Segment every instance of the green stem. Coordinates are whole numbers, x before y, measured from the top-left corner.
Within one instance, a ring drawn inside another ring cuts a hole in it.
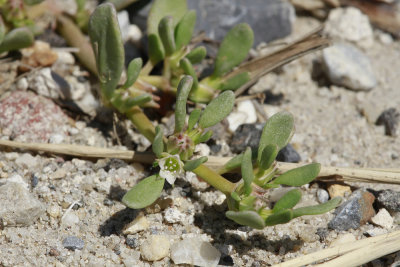
[[[165,77],[154,75],[143,75],[139,76],[139,78],[140,80],[152,85],[164,91],[168,89],[169,87],[169,81],[164,78]]]
[[[142,134],[152,143],[154,139],[155,135],[155,128],[154,126],[148,118],[139,107],[135,106],[130,110],[126,113],[127,117],[129,118],[139,131]]]
[[[150,60],[149,59],[143,67],[140,73],[141,77],[142,75],[145,76],[149,75],[154,67],[154,66]]]
[[[205,181],[214,187],[227,195],[229,195],[235,190],[236,186],[236,184],[230,182],[223,177],[204,165],[203,164],[193,170],[194,173],[200,177]]]

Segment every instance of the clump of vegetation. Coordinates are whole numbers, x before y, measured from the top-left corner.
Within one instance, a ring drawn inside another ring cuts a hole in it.
[[[213,170],[204,165],[208,157],[196,157],[194,153],[196,145],[207,141],[212,135],[212,131],[208,129],[222,120],[232,111],[235,99],[233,89],[247,80],[245,72],[228,79],[224,76],[245,58],[252,44],[253,35],[249,26],[241,24],[232,29],[222,43],[216,60],[213,74],[199,82],[191,64],[200,62],[205,56],[205,48],[196,48],[190,51],[188,47],[194,27],[195,15],[194,11],[186,11],[186,6],[178,5],[181,1],[172,1],[155,1],[149,16],[149,61],[142,70],[142,60],[138,58],[129,63],[124,84],[120,85],[121,74],[124,70],[124,52],[114,7],[110,4],[103,4],[97,7],[89,21],[89,34],[95,54],[102,95],[107,103],[131,119],[141,133],[151,141],[153,151],[157,158],[153,165],[159,166],[159,173],[144,179],[126,193],[122,200],[124,204],[131,208],[138,209],[151,205],[161,194],[165,181],[173,185],[176,178],[188,171],[192,171],[212,186],[226,194],[229,209],[226,213],[227,217],[240,224],[259,229],[269,226],[288,222],[292,219],[304,215],[312,215],[324,213],[336,207],[340,202],[340,198],[335,198],[323,204],[309,207],[294,208],[301,198],[301,190],[294,189],[285,194],[272,208],[264,197],[268,189],[285,185],[298,187],[308,183],[317,177],[321,166],[316,162],[279,174],[276,170],[276,155],[290,140],[294,131],[294,118],[290,113],[280,112],[271,117],[265,124],[257,151],[248,149],[228,162],[218,170]],[[140,109],[152,102],[151,95],[143,91],[150,83],[160,88],[176,88],[175,127],[172,135],[165,136],[163,128],[159,126],[155,127]],[[187,115],[187,103],[188,99],[209,103],[204,109],[195,109]],[[223,177],[224,173],[239,169],[242,175],[240,182],[234,183]],[[148,75],[152,67],[163,60],[163,77],[152,77]],[[177,2],[173,5],[166,5],[166,2]]]

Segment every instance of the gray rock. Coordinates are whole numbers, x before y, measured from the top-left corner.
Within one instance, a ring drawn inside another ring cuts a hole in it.
[[[173,244],[171,247],[171,258],[175,264],[187,264],[201,266],[215,266],[218,264],[221,254],[218,250],[209,243],[197,238],[189,238]]]
[[[366,191],[361,190],[357,190],[352,194],[351,198],[340,206],[335,212],[336,216],[329,222],[328,227],[335,230],[344,231],[351,229],[356,229],[360,226],[366,223],[375,213],[372,205],[375,199],[375,197],[370,193]]]
[[[391,136],[396,136],[397,134],[397,128],[400,118],[400,113],[394,108],[389,108],[381,113],[376,122],[376,125],[384,125],[385,129],[385,134]]]
[[[326,190],[322,189],[318,189],[316,194],[317,196],[318,202],[320,203],[324,203],[328,201],[329,199],[329,194]]]
[[[295,150],[291,144],[288,144],[280,150],[276,158],[279,161],[293,163],[297,163],[301,161],[301,158],[297,151]]]
[[[45,209],[41,202],[36,199],[26,188],[27,187],[18,183],[8,182],[0,187],[0,221],[2,221],[3,226],[28,226],[34,223],[38,217],[44,213]]]
[[[369,58],[357,48],[351,45],[342,43],[343,44],[335,44],[335,45],[323,50],[322,55],[323,70],[330,81],[334,84],[358,91],[363,90],[369,90],[375,87],[377,83]]]
[[[389,190],[384,190],[379,192],[377,199],[378,204],[385,208],[386,209],[393,212],[400,212],[400,192],[395,191],[388,189]]]
[[[82,250],[84,246],[84,241],[81,239],[75,236],[67,236],[62,242],[63,247],[68,249],[70,250],[74,250],[79,249],[77,250]]]
[[[243,152],[246,148],[247,146],[251,146],[252,150],[256,150],[258,147],[259,140],[261,136],[262,130],[264,126],[264,124],[243,124],[238,127],[234,133],[230,143],[230,147],[232,152],[235,153],[239,153]]]

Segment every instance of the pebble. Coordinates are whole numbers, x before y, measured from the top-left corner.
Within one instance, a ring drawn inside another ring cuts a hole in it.
[[[191,184],[192,188],[199,191],[203,191],[210,187],[210,185],[204,181],[199,179],[195,173],[189,171],[185,173],[185,180],[186,180]]]
[[[164,212],[164,220],[169,223],[173,223],[182,222],[185,220],[186,216],[185,214],[180,211],[176,208],[167,208]]]
[[[203,192],[200,196],[200,199],[208,206],[218,205],[222,205],[226,198],[226,195],[220,191],[211,191],[207,192]]]
[[[352,7],[346,8],[340,8],[332,9],[329,15],[324,28],[324,32],[331,37],[336,38],[343,40],[357,43],[361,45],[367,46],[373,44],[373,31],[371,25],[367,16],[362,13],[359,9]]]
[[[218,250],[209,243],[198,238],[190,238],[174,243],[171,248],[171,258],[175,264],[187,264],[206,267],[211,266],[216,266],[220,260],[221,254]]]
[[[370,193],[366,191],[362,190],[357,190],[352,194],[351,198],[336,209],[335,213],[335,217],[329,222],[328,227],[335,230],[344,231],[351,229],[355,229],[369,221],[371,217],[375,215],[375,212],[372,205],[375,199],[375,197]]]
[[[123,42],[132,41],[130,42],[136,43],[141,39],[143,34],[142,33],[138,26],[134,25],[135,24],[130,24],[128,11],[124,10],[119,12],[118,13],[118,20],[121,32]]]
[[[400,192],[389,189],[385,190],[383,190],[378,193],[377,202],[379,205],[392,212],[400,212]]]
[[[57,205],[52,205],[47,208],[47,213],[48,213],[50,217],[56,218],[60,216],[61,212],[61,208]]]
[[[156,261],[168,256],[170,247],[170,243],[168,238],[166,236],[160,235],[151,235],[141,244],[140,249],[141,255],[144,260],[151,261]]]
[[[330,81],[331,82],[336,85],[343,86],[356,91],[369,91],[377,85],[377,81],[369,58],[357,48],[349,44],[339,43],[323,50],[322,53],[323,70]]]
[[[245,123],[255,123],[257,120],[257,116],[255,108],[251,100],[246,100],[238,103],[236,110],[235,110],[227,116],[227,120],[229,123],[229,130],[234,133],[236,129],[241,125]]]
[[[131,236],[127,236],[126,240],[125,241],[126,245],[130,247],[131,248],[136,248],[138,246],[138,242],[137,238],[135,238]]]
[[[30,169],[37,167],[39,162],[37,158],[32,156],[32,155],[28,153],[25,153],[23,154],[15,160],[15,163],[20,166],[23,167]]]
[[[327,191],[323,189],[318,189],[316,193],[317,197],[319,203],[324,203],[328,201],[329,199],[329,195]]]
[[[385,134],[389,136],[396,136],[397,134],[397,127],[400,120],[400,113],[394,108],[390,108],[388,109],[383,111],[379,116],[376,122],[376,125],[384,125],[385,129]]]
[[[123,234],[127,235],[130,234],[135,234],[135,233],[143,231],[149,228],[149,223],[146,217],[142,212],[140,213],[139,213],[135,219],[129,224],[127,226],[123,232]]]
[[[0,187],[0,216],[3,226],[28,226],[32,224],[44,213],[45,209],[41,202],[34,197],[26,188],[27,187],[18,183],[8,182]]]
[[[29,185],[24,179],[23,177],[18,174],[14,173],[9,177],[4,180],[1,180],[2,184],[3,182],[8,183],[16,183],[22,186],[27,189],[29,189]]]
[[[376,227],[373,228],[366,231],[366,232],[369,236],[374,237],[372,236],[377,236],[385,234],[388,232],[387,229],[380,228]]]
[[[276,158],[276,160],[283,162],[296,163],[300,162],[301,160],[301,158],[299,154],[290,143],[280,150]]]
[[[393,223],[394,220],[386,209],[382,208],[383,209],[380,209],[376,215],[371,218],[371,222],[375,224],[384,228],[389,229],[392,227]]]
[[[256,150],[258,147],[259,142],[264,124],[247,124],[247,123],[239,126],[235,131],[231,140],[229,144],[232,152],[235,153],[240,153],[244,151],[248,146],[252,148],[252,150]]]
[[[345,197],[351,194],[351,190],[350,186],[343,185],[337,184],[333,184],[328,187],[328,191],[331,198],[338,197]]]
[[[54,172],[49,175],[50,178],[53,179],[62,179],[66,177],[67,173],[67,171],[63,168],[59,168],[61,169],[58,169]]]
[[[348,244],[352,242],[356,241],[356,239],[354,235],[350,233],[346,233],[346,234],[341,235],[336,238],[336,239],[331,242],[330,247],[340,246],[346,244]]]
[[[80,220],[78,216],[71,211],[67,212],[62,218],[62,222],[63,226],[70,227],[71,227],[79,223]]]
[[[82,250],[84,246],[84,241],[81,239],[75,236],[67,236],[62,242],[63,247],[70,250],[74,250],[79,249],[77,250]]]

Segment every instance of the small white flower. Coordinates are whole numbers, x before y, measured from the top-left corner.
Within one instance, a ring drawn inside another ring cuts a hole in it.
[[[160,167],[160,171],[159,176],[167,180],[168,183],[173,184],[178,176],[183,173],[183,162],[180,160],[179,155],[168,155],[168,156],[161,158],[158,162]]]

